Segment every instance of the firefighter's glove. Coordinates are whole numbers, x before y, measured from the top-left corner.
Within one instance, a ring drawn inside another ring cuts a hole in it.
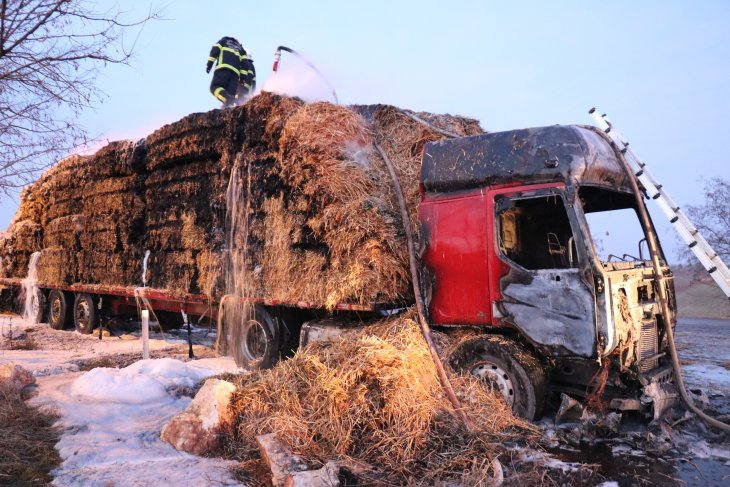
[[[210,72],[213,65],[213,63],[209,61],[206,66],[206,73],[208,73]]]

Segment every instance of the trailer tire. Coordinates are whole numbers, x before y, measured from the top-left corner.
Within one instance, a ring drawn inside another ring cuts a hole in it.
[[[50,291],[48,298],[48,322],[51,328],[58,330],[62,330],[70,323],[73,318],[70,307],[68,305],[65,293],[60,290],[54,289]]]
[[[73,316],[75,328],[78,333],[83,334],[92,334],[96,321],[97,314],[93,297],[89,294],[85,293],[79,293],[75,295]]]
[[[219,349],[220,353],[230,354],[238,366],[251,370],[267,369],[272,367],[280,358],[281,341],[282,335],[279,328],[279,323],[264,307],[256,306],[248,309],[246,315],[239,322],[234,324],[225,322],[225,317],[223,324],[223,332],[224,336]]]
[[[460,344],[450,356],[450,365],[456,371],[467,372],[479,378],[493,390],[500,393],[515,414],[530,421],[538,419],[544,408],[547,390],[547,381],[544,368],[536,358],[513,340],[498,335],[488,335],[466,340]]]

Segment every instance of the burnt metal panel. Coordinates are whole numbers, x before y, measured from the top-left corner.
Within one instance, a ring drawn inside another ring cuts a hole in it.
[[[422,183],[426,192],[440,193],[519,182],[523,184],[532,183],[563,182],[596,185],[626,191],[630,190],[629,180],[620,163],[612,146],[597,129],[587,126],[556,126],[522,129],[439,141],[427,144],[424,151],[422,169]]]
[[[511,274],[502,279],[503,306],[507,313],[509,320],[532,342],[547,349],[556,356],[571,355],[590,357],[595,354],[596,344],[595,314],[593,292],[583,282],[578,269],[548,270],[521,272],[514,269]]]

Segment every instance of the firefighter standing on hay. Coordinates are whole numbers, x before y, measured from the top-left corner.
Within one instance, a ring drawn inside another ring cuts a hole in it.
[[[244,101],[252,95],[255,88],[256,77],[252,58],[235,38],[226,36],[220,40],[211,48],[205,72],[209,73],[215,62],[216,65],[210,88],[211,93],[223,103],[223,107],[234,106],[238,100]]]

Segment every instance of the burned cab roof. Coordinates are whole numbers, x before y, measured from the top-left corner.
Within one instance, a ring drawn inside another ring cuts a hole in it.
[[[600,186],[629,192],[629,180],[609,142],[596,128],[587,126],[555,126],[523,129],[438,141],[427,144],[424,150],[421,178],[425,191],[439,193],[517,182],[524,183],[543,183],[561,181],[568,183],[574,180],[580,184]]]

